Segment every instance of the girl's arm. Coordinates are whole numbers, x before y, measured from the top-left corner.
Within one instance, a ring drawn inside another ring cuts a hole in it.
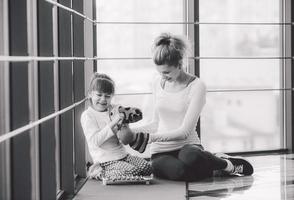
[[[100,146],[111,137],[115,135],[116,135],[117,130],[116,129],[116,124],[121,120],[120,117],[115,118],[115,119],[105,126],[106,127],[101,128],[95,119],[87,114],[88,113],[83,113],[81,117],[81,123],[83,130],[85,136],[88,143],[94,144],[96,146]]]
[[[196,86],[192,88],[191,93],[191,100],[184,118],[182,125],[176,129],[172,131],[167,132],[163,132],[150,135],[150,142],[160,142],[167,141],[182,140],[187,138],[193,131],[196,127],[201,111],[205,104],[206,98],[206,87],[204,83],[198,80],[198,83],[196,83]]]

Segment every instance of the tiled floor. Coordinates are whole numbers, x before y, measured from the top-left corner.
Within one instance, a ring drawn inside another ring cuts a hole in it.
[[[250,157],[248,159],[253,163],[255,170],[254,176],[242,177],[232,177],[228,178],[220,177],[216,177],[197,182],[188,183],[182,182],[177,182],[161,180],[155,180],[152,185],[134,185],[112,186],[102,186],[101,183],[93,180],[88,181],[75,198],[75,200],[90,200],[94,199],[113,200],[113,199],[126,200],[136,199],[141,200],[166,200],[177,200],[181,199],[200,200],[264,200],[290,200],[294,199],[294,154],[290,154],[286,155],[274,155]]]

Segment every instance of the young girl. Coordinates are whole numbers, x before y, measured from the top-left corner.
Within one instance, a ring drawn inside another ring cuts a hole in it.
[[[91,176],[101,180],[102,177],[109,178],[113,178],[123,176],[147,176],[151,174],[151,168],[149,163],[142,158],[129,155],[116,135],[118,131],[118,124],[123,120],[123,116],[118,114],[110,120],[109,113],[112,107],[111,101],[115,92],[115,85],[112,79],[105,74],[95,73],[90,83],[88,93],[90,102],[90,106],[81,114],[81,123],[88,146],[90,154],[93,160],[96,170],[92,170]],[[98,165],[101,170],[97,170]]]

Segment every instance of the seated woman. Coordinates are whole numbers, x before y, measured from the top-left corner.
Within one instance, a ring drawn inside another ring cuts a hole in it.
[[[151,123],[132,129],[136,133],[136,139],[129,145],[135,149],[143,149],[147,139],[151,144],[150,148],[151,152],[152,167],[154,175],[163,178],[172,180],[195,181],[212,176],[214,171],[218,170],[227,175],[233,174],[246,175],[250,175],[254,172],[252,165],[247,161],[240,157],[233,157],[223,154],[215,155],[207,151],[205,151],[195,130],[199,116],[205,104],[206,98],[206,85],[197,77],[184,71],[184,61],[187,50],[187,43],[184,38],[165,33],[155,39],[153,60],[160,75],[153,83],[153,94],[155,101],[155,109],[153,119]]]

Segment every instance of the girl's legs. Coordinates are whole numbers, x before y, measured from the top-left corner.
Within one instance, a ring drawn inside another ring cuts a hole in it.
[[[103,170],[102,175],[103,177],[112,179],[115,178],[123,176],[126,176],[139,175],[139,170],[133,165],[129,163],[122,160],[117,160],[119,161],[110,161],[105,163],[101,163],[101,166]]]
[[[136,167],[136,168],[138,171],[139,175],[146,176],[152,175],[151,174],[152,172],[150,163],[144,159],[137,156],[128,155],[124,160],[125,161],[131,164]]]
[[[142,176],[150,175],[151,173],[151,167],[149,163],[145,160],[136,156],[134,156],[128,155],[128,156],[120,160],[106,162],[100,164],[103,170],[103,173],[104,177],[109,178],[114,178],[124,176],[139,176],[144,175]]]

